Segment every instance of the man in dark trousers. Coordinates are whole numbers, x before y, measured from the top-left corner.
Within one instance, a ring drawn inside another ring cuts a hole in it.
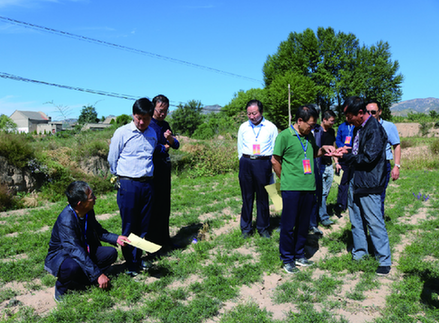
[[[257,100],[251,100],[246,104],[246,109],[248,120],[241,125],[238,132],[238,141],[237,143],[239,163],[239,181],[241,189],[243,203],[241,213],[241,220],[240,225],[243,238],[248,238],[252,233],[252,214],[254,199],[256,194],[257,217],[256,222],[256,227],[260,235],[265,238],[271,238],[268,229],[270,225],[269,204],[269,199],[265,186],[272,183],[273,179],[273,174],[271,162],[271,158],[278,131],[275,125],[263,117],[263,106],[261,102]]]
[[[355,126],[352,149],[340,148],[333,155],[340,158],[352,168],[350,181],[348,205],[353,237],[353,247],[352,254],[353,260],[358,261],[369,254],[367,236],[368,229],[374,249],[375,258],[379,261],[379,266],[376,272],[377,275],[388,275],[391,268],[391,255],[388,236],[381,210],[381,194],[385,186],[386,174],[386,152],[387,136],[386,132],[379,122],[368,113],[363,98],[355,97],[346,107],[345,112],[348,122]]]
[[[154,202],[149,225],[149,229],[147,234],[146,239],[163,246],[172,246],[169,229],[169,224],[171,200],[171,160],[168,152],[170,148],[178,149],[180,145],[178,140],[173,134],[169,124],[165,119],[168,113],[169,105],[169,101],[167,97],[163,95],[157,95],[152,102],[154,106],[154,113],[151,121],[151,125],[156,124],[158,129],[158,142],[165,147],[165,150],[156,149],[153,156],[154,168]]]
[[[124,236],[119,236],[106,230],[97,222],[93,208],[95,204],[96,198],[88,184],[82,181],[75,181],[68,186],[65,193],[69,203],[59,215],[53,227],[47,256],[45,260],[45,269],[54,276],[58,278],[55,285],[55,300],[60,301],[67,290],[84,289],[90,284],[97,283],[101,289],[109,288],[110,280],[104,273],[117,258],[117,252],[115,248],[101,245],[100,240],[114,245],[118,244],[124,247],[128,239]]]

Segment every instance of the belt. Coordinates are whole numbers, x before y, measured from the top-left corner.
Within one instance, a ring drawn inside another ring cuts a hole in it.
[[[271,156],[265,156],[255,155],[251,155],[243,154],[242,156],[246,158],[252,159],[256,159],[265,160],[271,159]]]
[[[134,178],[122,176],[119,176],[119,180],[130,180],[140,182],[148,182],[152,180],[153,178],[153,176],[146,176],[138,178]]]

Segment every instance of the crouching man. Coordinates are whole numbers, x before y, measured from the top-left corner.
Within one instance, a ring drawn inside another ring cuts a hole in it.
[[[101,246],[100,240],[114,245],[118,244],[124,246],[129,240],[124,236],[119,236],[106,230],[96,221],[94,209],[96,198],[88,184],[82,181],[75,181],[68,186],[65,193],[69,203],[59,215],[53,227],[47,256],[45,260],[45,269],[57,278],[55,286],[55,300],[60,301],[67,290],[81,290],[92,284],[97,283],[101,289],[107,289],[110,285],[110,280],[104,273],[117,258],[117,249],[107,246]]]

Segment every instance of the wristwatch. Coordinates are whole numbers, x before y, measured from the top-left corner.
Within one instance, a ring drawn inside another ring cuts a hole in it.
[[[401,167],[401,165],[399,164],[395,164],[395,165],[399,170]]]

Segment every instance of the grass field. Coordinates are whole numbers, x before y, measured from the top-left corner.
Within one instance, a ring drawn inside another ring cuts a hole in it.
[[[171,229],[174,241],[183,247],[155,259],[153,268],[133,279],[123,275],[124,263],[119,249],[119,261],[111,268],[112,288],[107,292],[93,286],[85,292],[68,294],[64,302],[57,304],[52,300],[55,279],[43,270],[52,225],[66,202],[60,202],[40,208],[0,213],[0,308],[1,322],[259,322],[439,322],[439,204],[437,188],[438,171],[402,170],[400,179],[389,186],[386,208],[386,223],[391,244],[393,264],[391,274],[386,277],[377,277],[375,273],[378,263],[372,258],[360,263],[353,263],[349,252],[352,242],[348,214],[344,213],[342,218],[332,217],[336,224],[330,229],[325,229],[322,239],[310,234],[307,245],[307,253],[317,263],[295,275],[289,275],[282,269],[278,251],[279,233],[275,230],[281,216],[272,212],[272,240],[263,239],[256,235],[246,241],[240,237],[239,220],[241,199],[237,173],[189,179],[173,176]],[[116,193],[98,197],[95,209],[103,226],[112,232],[120,233],[121,224],[116,201]],[[331,191],[328,203],[335,202],[336,186]],[[194,237],[198,237],[198,243],[192,243]]]

